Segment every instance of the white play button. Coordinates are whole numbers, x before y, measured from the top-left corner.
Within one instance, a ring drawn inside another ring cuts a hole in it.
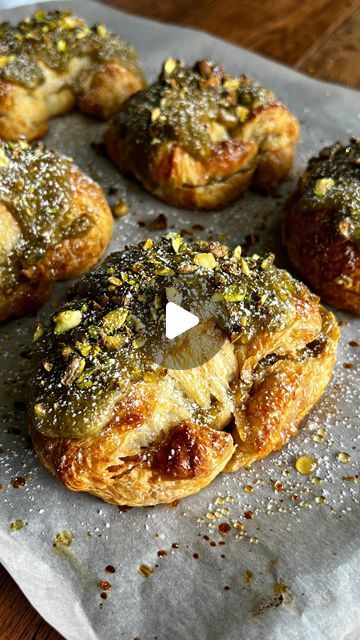
[[[169,339],[173,339],[199,324],[199,319],[197,316],[178,305],[172,302],[168,302],[166,305],[166,337]]]

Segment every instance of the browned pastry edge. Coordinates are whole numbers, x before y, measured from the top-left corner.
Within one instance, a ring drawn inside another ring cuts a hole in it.
[[[254,461],[264,458],[273,451],[280,450],[290,437],[296,434],[300,423],[322,395],[331,378],[336,358],[336,349],[339,338],[339,331],[334,315],[321,307],[322,330],[326,338],[325,347],[313,358],[306,359],[302,362],[296,362],[290,359],[281,360],[272,367],[268,375],[255,392],[251,391],[247,399],[245,413],[245,424],[250,424],[252,428],[250,433],[245,433],[245,439],[240,427],[234,435],[235,442],[239,445],[226,467],[226,471],[236,471],[239,467],[250,466]],[[307,322],[311,322],[311,318],[305,314],[303,321],[303,332]]]
[[[180,421],[169,428],[167,434],[160,434],[147,446],[139,447],[136,442],[151,419],[158,399],[157,383],[143,383],[132,391],[137,396],[135,405],[131,399],[131,394],[116,408],[112,418],[99,434],[82,439],[52,438],[38,433],[30,422],[30,432],[36,452],[46,468],[60,479],[66,488],[76,491],[87,491],[111,503],[144,506],[163,502],[168,503],[196,492],[211,482],[214,477],[225,468],[230,471],[246,466],[280,448],[297,430],[300,421],[322,394],[331,377],[334,364],[339,332],[334,316],[317,305],[316,299],[299,304],[298,320],[285,330],[277,332],[261,332],[252,339],[249,345],[238,347],[237,357],[241,364],[238,374],[243,380],[250,379],[248,391],[237,389],[238,380],[233,380],[236,405],[234,415],[233,436],[227,432]],[[250,381],[252,376],[262,358],[274,352],[279,357],[268,368],[264,379]],[[313,344],[313,356],[299,361],[295,356],[298,348],[317,341],[319,335],[324,335],[325,343]],[[122,455],[121,450],[133,447],[135,441],[137,455]],[[218,427],[223,430],[227,421]]]
[[[298,200],[298,195],[296,191],[285,204],[282,237],[290,259],[299,273],[321,297],[323,301],[338,308],[360,314],[360,250],[355,243],[342,237],[335,227],[336,211],[325,208],[314,210],[307,212],[297,206]]]
[[[215,144],[209,158],[195,163],[188,153],[175,143],[169,143],[167,148],[151,158],[147,156],[146,149],[133,148],[125,133],[124,138],[120,137],[114,124],[110,124],[105,136],[105,142],[110,157],[122,172],[133,174],[150,193],[171,205],[189,209],[221,209],[237,199],[250,187],[268,195],[274,193],[279,183],[285,179],[293,163],[295,145],[299,137],[299,128],[296,120],[284,105],[272,104],[267,107],[258,108],[244,126],[241,138],[227,140]],[[267,136],[277,135],[282,126],[282,136],[287,135],[289,140],[276,148],[267,148]],[[194,184],[186,184],[182,180],[184,166],[191,161]],[[270,130],[262,136],[262,127]],[[284,123],[279,122],[284,118]]]
[[[79,93],[72,88],[72,76],[71,65],[77,61],[76,57],[69,65],[70,69],[63,73],[59,73],[43,65],[45,80],[40,86],[30,89],[14,83],[0,80],[0,139],[15,141],[22,137],[31,140],[37,139],[46,135],[48,128],[48,120],[53,117],[64,115],[77,106],[83,113],[102,119],[108,119],[116,113],[122,104],[128,97],[146,86],[143,79],[116,61],[105,62],[97,66],[95,72],[87,71],[87,86]]]
[[[87,232],[80,236],[66,239],[55,246],[48,249],[44,255],[39,261],[22,273],[22,279],[10,295],[0,295],[0,323],[12,317],[24,315],[34,311],[42,305],[50,295],[53,281],[76,277],[90,269],[98,260],[105,250],[111,238],[113,223],[113,218],[102,188],[87,177],[77,167],[72,166],[68,177],[72,185],[73,197],[70,208],[70,217],[74,219],[82,215],[86,214],[93,220],[93,224]]]

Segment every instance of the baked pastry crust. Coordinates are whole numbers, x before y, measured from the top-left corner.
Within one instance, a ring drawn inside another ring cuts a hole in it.
[[[16,140],[22,137],[32,140],[45,135],[48,128],[47,122],[50,118],[66,114],[76,106],[84,113],[104,119],[114,115],[129,96],[146,86],[143,73],[138,64],[135,50],[116,35],[108,32],[102,23],[89,27],[83,20],[72,15],[71,11],[38,11],[30,18],[26,19],[13,28],[9,23],[0,23],[0,138],[7,140]]]
[[[41,462],[70,490],[90,492],[111,503],[138,506],[168,503],[199,491],[224,469],[231,471],[250,464],[282,446],[297,430],[300,421],[322,394],[332,374],[339,331],[333,315],[319,306],[317,298],[285,272],[273,266],[271,257],[241,258],[238,246],[233,252],[223,245],[201,242],[188,244],[173,233],[154,245],[150,240],[110,256],[102,266],[78,282],[69,303],[53,316],[36,343],[36,361],[30,387],[29,421],[32,440]],[[177,339],[175,347],[170,346],[173,362],[181,363],[180,367],[167,368],[165,359],[155,366],[154,352],[169,346],[162,336],[165,304],[176,287],[186,296],[190,282],[192,298],[198,286],[204,286],[215,303],[215,315]],[[218,340],[218,351],[212,358],[194,367],[193,355],[200,345],[212,345]]]
[[[298,121],[270,90],[244,75],[237,78],[228,76],[220,66],[204,60],[196,63],[193,68],[169,58],[164,64],[161,74],[154,84],[129,99],[112,122],[104,138],[109,155],[122,172],[133,174],[150,193],[170,204],[190,209],[220,209],[240,197],[249,186],[268,194],[273,193],[280,182],[286,177],[293,161],[295,145],[299,137]]]
[[[328,148],[323,149],[317,157],[311,159],[304,174],[299,180],[297,188],[285,205],[285,217],[283,225],[283,240],[291,260],[300,274],[322,298],[326,302],[336,307],[360,314],[360,139],[351,139],[348,145],[343,146],[339,142]]]
[[[103,253],[110,240],[113,226],[112,215],[101,187],[80,171],[70,159],[39,144],[30,145],[23,141],[17,143],[0,143],[0,223],[2,230],[0,241],[0,322],[32,312],[42,305],[49,296],[54,281],[75,277],[83,273],[96,263]]]

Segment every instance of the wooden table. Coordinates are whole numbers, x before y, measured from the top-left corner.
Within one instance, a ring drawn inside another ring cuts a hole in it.
[[[151,18],[201,29],[272,58],[319,78],[353,87],[360,88],[360,66],[359,62],[360,48],[360,5],[358,0],[263,0],[168,0],[153,2],[146,0],[109,0],[109,4],[126,11]],[[61,640],[61,636],[47,625],[30,605],[4,569],[0,567],[0,640]]]

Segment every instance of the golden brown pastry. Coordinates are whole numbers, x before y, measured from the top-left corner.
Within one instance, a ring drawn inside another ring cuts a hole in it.
[[[296,190],[285,205],[285,218],[283,226],[283,239],[290,258],[300,274],[322,298],[328,304],[360,314],[360,139],[351,139],[345,147],[338,142],[320,152],[319,156],[311,159],[304,174],[300,179]]]
[[[105,139],[109,155],[121,171],[133,173],[149,192],[172,205],[193,209],[197,208],[210,209],[222,208],[243,194],[248,187],[252,186],[266,193],[272,193],[287,174],[293,162],[295,144],[299,136],[298,121],[270,90],[244,75],[235,78],[226,74],[221,66],[205,60],[197,62],[192,69],[180,61],[169,58],[164,64],[161,74],[156,82],[127,101],[108,129]]]
[[[36,310],[50,295],[53,281],[74,277],[86,271],[100,258],[110,239],[113,225],[111,212],[101,188],[74,165],[71,158],[66,157],[39,144],[30,145],[23,140],[18,143],[6,142],[0,143],[0,322]]]
[[[239,246],[232,251],[223,245],[201,241],[188,244],[175,234],[168,234],[158,244],[148,240],[139,245],[111,255],[104,263],[75,286],[71,299],[51,317],[47,325],[37,327],[34,372],[31,382],[29,412],[31,437],[40,460],[68,489],[90,492],[112,503],[138,506],[168,503],[198,491],[224,469],[231,471],[250,464],[282,446],[296,432],[299,422],[321,395],[331,376],[339,333],[333,315],[319,306],[317,298],[303,285],[273,265],[273,256],[242,258]],[[172,341],[165,338],[165,304],[174,300],[200,315],[201,323]]]
[[[76,106],[83,112],[96,117],[107,118],[115,114],[125,99],[146,86],[143,74],[138,64],[136,51],[116,35],[107,31],[103,23],[90,27],[81,19],[72,15],[71,11],[37,11],[33,16],[21,22],[15,27],[6,22],[0,25],[0,139],[16,140],[23,136],[30,140],[43,136],[47,131],[47,121],[52,117],[62,115],[70,111]]]

